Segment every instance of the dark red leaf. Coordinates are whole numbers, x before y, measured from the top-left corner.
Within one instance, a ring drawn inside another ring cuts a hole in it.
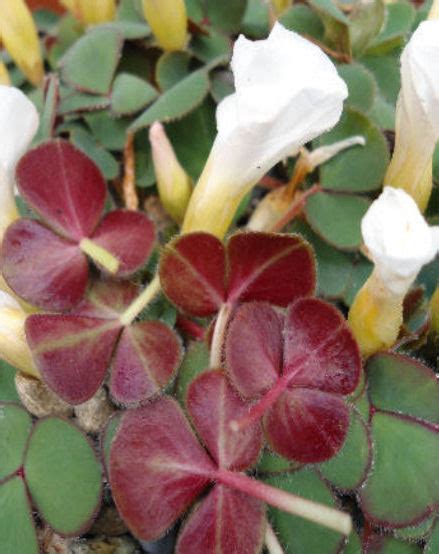
[[[95,231],[92,238],[93,241],[113,254],[119,260],[120,265],[116,275],[120,277],[124,277],[135,272],[143,266],[147,260],[151,252],[155,238],[155,232],[154,225],[144,213],[125,210],[115,210],[106,215]]]
[[[200,231],[179,237],[166,245],[161,258],[159,270],[162,289],[171,301],[184,311],[195,316],[202,317],[210,315],[216,312],[225,300],[225,254],[223,244],[214,236]]]
[[[256,463],[262,447],[262,433],[260,423],[256,422],[242,431],[234,432],[230,427],[230,422],[246,414],[249,408],[248,404],[243,401],[231,387],[221,371],[216,370],[202,373],[197,379],[193,381],[188,390],[186,403],[188,412],[199,435],[204,442],[220,468],[241,471]]]
[[[162,397],[144,407],[126,412],[111,447],[110,464],[110,476],[113,495],[118,509],[134,535],[144,540],[153,540],[159,538],[178,518],[206,487],[210,481],[210,476],[217,468],[198,442],[183,413],[177,402],[168,397]]]
[[[283,342],[282,333],[284,322],[284,317],[275,311],[270,305],[263,303],[258,304],[256,310],[253,303],[242,305],[236,313],[229,330],[230,338],[226,343],[226,363],[228,370],[228,375],[232,383],[244,398],[252,399],[259,397],[261,393],[265,392],[271,388],[277,380],[282,371],[283,359]]]
[[[255,554],[260,552],[263,545],[265,526],[265,504],[247,495],[221,485],[216,485],[206,498],[199,504],[186,522],[180,534],[176,549],[176,554],[215,554],[219,553],[230,554]]]
[[[284,457],[303,463],[316,463],[330,458],[338,452],[344,442],[349,424],[349,411],[342,397],[311,389],[293,388],[282,393],[271,409],[267,413],[264,419],[264,426],[268,440],[273,449]]]
[[[308,296],[314,292],[316,284],[316,274],[314,258],[311,246],[299,236],[262,233],[258,232],[249,232],[234,234],[227,243],[227,251],[229,272],[228,285],[228,300],[233,303],[251,301],[266,301],[279,306],[286,306],[294,300],[304,296]]]
[[[27,340],[36,363],[47,385],[64,400],[73,405],[83,403],[95,394],[104,379],[121,326],[117,320],[116,321],[69,315],[32,315],[26,319],[26,332]]]
[[[93,232],[101,216],[104,206],[106,194],[106,186],[100,171],[93,161],[67,141],[57,139],[45,143],[29,151],[20,161],[16,171],[18,188],[26,201],[58,232],[76,241],[88,236]]]
[[[65,310],[71,308],[80,301],[86,289],[88,277],[88,267],[87,260],[76,244],[59,237],[50,230],[33,220],[21,219],[11,225],[6,232],[2,245],[2,271],[4,277],[12,289],[20,296],[30,303],[47,310]]]
[[[100,280],[95,282],[88,291],[86,297],[74,308],[74,315],[78,315],[96,318],[112,320],[118,318],[137,296],[139,293],[139,287],[130,282],[122,281]]]
[[[119,341],[113,361],[110,388],[113,398],[121,404],[130,405],[138,404],[156,394],[164,388],[174,376],[182,358],[182,351],[179,339],[169,327],[158,321],[144,321],[125,328]]]
[[[264,416],[264,429],[273,448],[282,455],[300,462],[320,462],[333,456],[342,445],[347,432],[349,422],[348,411],[342,396],[354,391],[359,381],[361,372],[361,360],[358,347],[341,313],[328,303],[314,298],[302,298],[293,303],[288,309],[283,330],[277,312],[267,304],[255,303],[240,306],[228,330],[226,350],[227,369],[236,388],[246,398],[259,398],[248,414],[231,422],[235,429],[244,430],[250,423]]]

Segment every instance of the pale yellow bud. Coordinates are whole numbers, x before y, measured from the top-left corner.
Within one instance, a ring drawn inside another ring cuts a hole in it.
[[[184,0],[143,0],[143,7],[144,15],[160,47],[168,51],[184,50],[187,40],[187,15]]]
[[[161,202],[168,213],[179,225],[182,222],[192,193],[192,181],[179,162],[172,146],[161,123],[155,122],[150,129],[149,137],[152,149],[152,155],[158,190]]]
[[[348,319],[353,334],[358,343],[363,356],[367,357],[380,350],[388,349],[396,342],[403,319],[403,302],[405,294],[395,294],[388,290],[378,276],[375,270],[358,293],[350,309]]]
[[[37,30],[30,11],[23,0],[0,0],[0,37],[8,53],[30,82],[36,86],[40,85],[44,77],[44,72],[40,46]]]
[[[288,210],[292,201],[291,197],[288,193],[287,186],[285,185],[269,192],[258,204],[249,221],[247,227],[253,231],[269,231],[285,214]]]
[[[277,17],[287,10],[287,8],[291,6],[292,2],[292,0],[271,0],[271,5]]]
[[[439,285],[438,285],[431,299],[430,305],[431,313],[431,320],[432,328],[433,332],[439,334]]]
[[[430,20],[439,19],[439,0],[434,0],[431,6],[430,11],[428,15],[428,19]]]
[[[39,377],[39,373],[33,361],[32,356],[25,337],[25,322],[27,315],[21,308],[19,304],[11,297],[5,293],[1,292],[0,295],[0,357],[16,368],[32,376]]]
[[[85,25],[96,25],[114,20],[116,13],[116,4],[115,0],[61,0],[61,2],[75,17]]]
[[[0,60],[0,85],[4,85],[7,86],[11,84],[11,83],[8,71],[5,64],[4,64],[2,60]]]

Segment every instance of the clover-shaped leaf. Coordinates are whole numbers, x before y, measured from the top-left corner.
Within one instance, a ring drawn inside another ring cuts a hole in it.
[[[279,235],[255,232],[237,233],[230,238],[225,246],[214,236],[200,231],[177,238],[165,247],[160,264],[160,278],[163,289],[168,298],[182,310],[194,316],[204,317],[216,313],[224,302],[231,304],[253,300],[266,301],[279,306],[285,306],[297,298],[313,294],[315,287],[315,266],[312,250],[309,244],[297,235]]]
[[[233,552],[237,554],[255,554],[261,551],[265,526],[265,501],[293,513],[299,513],[298,505],[307,501],[280,491],[247,476],[242,473],[257,461],[262,445],[261,425],[256,421],[242,431],[232,431],[230,422],[246,414],[250,406],[231,387],[221,370],[212,370],[199,375],[190,385],[187,395],[187,412],[206,450],[201,446],[177,402],[169,397],[162,397],[136,410],[125,413],[111,445],[110,462],[110,480],[115,501],[119,511],[133,533],[144,540],[154,540],[161,536],[209,486],[211,491],[201,499],[185,522],[180,532],[176,554],[203,554],[207,552]],[[319,505],[318,509],[323,518],[330,513],[334,519],[335,511]]]
[[[349,423],[349,410],[342,396],[353,392],[359,382],[361,371],[361,361],[358,347],[341,313],[328,303],[315,298],[302,298],[290,305],[285,317],[266,303],[250,303],[239,307],[230,325],[226,341],[226,365],[228,374],[235,388],[244,398],[257,401],[246,416],[231,423],[235,429],[242,429],[251,422],[262,417],[266,436],[273,449],[284,457],[304,463],[319,462],[330,458],[339,450],[345,439]]]
[[[46,383],[62,398],[70,404],[79,404],[94,396],[104,379],[112,361],[112,372],[109,391],[117,402],[127,405],[135,405],[159,392],[172,379],[181,359],[181,345],[175,333],[164,323],[157,321],[143,321],[124,326],[119,318],[136,296],[137,287],[129,283],[100,281],[92,288],[87,297],[72,311],[64,315],[51,314],[31,315],[26,321],[26,335],[35,360]]]
[[[61,140],[54,140],[45,143],[28,152],[19,163],[17,169],[17,183],[21,194],[28,203],[43,219],[43,223],[30,219],[19,219],[8,228],[2,244],[2,273],[12,289],[26,300],[42,308],[53,310],[66,310],[78,303],[86,289],[88,277],[87,253],[98,266],[120,277],[126,277],[140,268],[149,256],[154,242],[154,226],[143,213],[123,210],[115,210],[102,217],[106,195],[106,187],[100,171],[90,159],[69,143]]]

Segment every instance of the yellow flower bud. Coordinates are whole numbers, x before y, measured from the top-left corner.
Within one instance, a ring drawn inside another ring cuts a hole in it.
[[[290,0],[271,0],[271,4],[274,11],[276,15],[277,16],[281,15],[292,3],[292,1]]]
[[[149,136],[152,149],[152,155],[154,167],[160,199],[165,209],[174,220],[180,225],[183,220],[192,191],[192,181],[180,164],[161,124],[157,122],[151,126]]]
[[[431,313],[431,323],[433,332],[439,334],[439,285],[438,285],[431,299],[430,305]]]
[[[116,4],[115,0],[61,0],[61,2],[75,17],[85,25],[96,25],[114,20],[116,13]]]
[[[16,368],[32,376],[39,377],[39,373],[33,361],[32,356],[25,337],[25,322],[27,315],[16,301],[6,293],[0,292],[0,357]]]
[[[359,291],[350,309],[348,318],[351,329],[359,345],[362,355],[367,357],[376,352],[391,347],[397,339],[403,319],[403,302],[405,294],[394,294],[386,288],[375,271]]]
[[[143,7],[144,15],[160,47],[168,51],[174,51],[184,49],[187,39],[187,15],[184,0],[143,0]]]
[[[4,85],[7,86],[11,84],[9,74],[5,64],[4,64],[2,60],[0,60],[0,85]]]
[[[40,85],[44,77],[44,72],[40,46],[37,30],[30,11],[23,0],[0,0],[0,36],[3,43],[10,56],[32,84],[36,86]]]

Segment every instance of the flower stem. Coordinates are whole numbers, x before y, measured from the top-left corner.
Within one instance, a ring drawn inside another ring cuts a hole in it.
[[[161,289],[160,280],[157,274],[152,281],[148,284],[142,292],[128,307],[123,314],[119,317],[120,323],[124,326],[126,326],[132,323],[132,322],[140,313],[155,297],[159,293]]]
[[[92,260],[112,274],[116,273],[119,267],[120,263],[118,259],[110,252],[104,248],[87,238],[83,238],[79,244],[81,251],[88,255]]]
[[[290,222],[295,217],[301,213],[306,203],[307,198],[322,190],[320,185],[314,185],[303,193],[300,196],[291,206],[284,216],[273,225],[271,229],[268,229],[269,232],[278,232]]]
[[[269,554],[284,554],[283,549],[271,525],[267,522],[265,534],[265,545],[267,550]]]
[[[349,515],[338,510],[292,494],[266,484],[241,473],[220,469],[215,474],[215,480],[227,486],[261,500],[275,507],[292,514],[329,528],[345,535],[349,535],[352,529],[352,521]]]
[[[210,368],[220,368],[222,364],[222,358],[225,335],[231,312],[232,308],[230,304],[225,303],[222,306],[218,314],[213,333],[210,356]]]

